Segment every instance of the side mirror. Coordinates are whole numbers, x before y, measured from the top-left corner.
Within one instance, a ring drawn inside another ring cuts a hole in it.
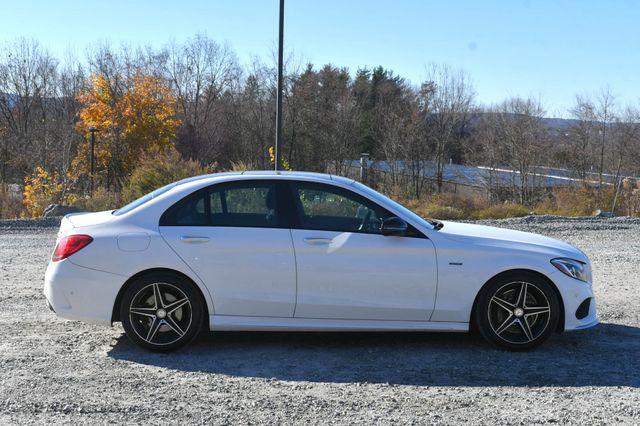
[[[383,220],[380,228],[382,235],[387,236],[404,236],[408,228],[408,224],[400,218],[394,216]]]

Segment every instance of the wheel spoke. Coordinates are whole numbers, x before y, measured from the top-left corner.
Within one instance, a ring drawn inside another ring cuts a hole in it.
[[[546,291],[542,286],[524,281],[512,281],[504,284],[495,291],[489,300],[487,311],[490,329],[501,339],[512,345],[522,345],[529,344],[544,334],[548,329],[551,319],[552,307],[546,295]]]
[[[140,315],[150,317],[155,317],[156,312],[156,308],[146,308],[148,307],[140,308],[133,308],[133,307],[129,310],[131,314],[133,314]]]
[[[130,303],[128,320],[134,331],[140,339],[153,346],[165,346],[175,343],[186,336],[192,325],[192,312],[191,308],[192,302],[186,294],[175,284],[164,282],[153,282],[147,284],[135,294]]]
[[[154,297],[155,307],[156,309],[163,308],[164,308],[164,302],[163,302],[160,290],[159,285],[158,283],[154,283],[153,286]]]
[[[505,320],[498,328],[494,330],[496,334],[500,335],[503,332],[512,325],[519,320],[515,318],[511,313]]]
[[[517,320],[524,333],[527,338],[527,342],[529,342],[533,340],[533,335],[530,327],[526,319],[527,318],[520,318]]]
[[[520,290],[517,301],[516,302],[516,306],[522,307],[525,305],[527,293],[527,283],[522,281]]]
[[[165,323],[177,334],[181,337],[186,333],[182,330],[182,329],[172,317],[168,315],[165,319]]]
[[[526,307],[524,308],[525,316],[526,317],[550,312],[550,307],[548,306],[539,306],[535,307]]]
[[[178,300],[166,305],[165,308],[166,310],[168,315],[169,315],[177,310],[189,302],[188,298],[185,298]]]
[[[152,343],[152,341],[161,325],[162,325],[162,321],[156,317],[154,317],[151,325],[147,334],[146,340],[150,343]]]
[[[504,300],[496,296],[493,296],[491,300],[491,301],[495,303],[504,309],[510,312],[514,311],[513,310],[516,306],[511,303]]]

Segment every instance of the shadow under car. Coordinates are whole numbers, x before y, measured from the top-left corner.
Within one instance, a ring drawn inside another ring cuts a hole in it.
[[[541,347],[533,351],[521,352],[507,352],[490,347],[475,335],[452,333],[342,333],[258,332],[221,332],[205,334],[186,348],[176,352],[165,354],[146,352],[129,341],[123,333],[108,352],[110,357],[146,365],[152,365],[174,370],[293,381],[332,382],[340,383],[359,382],[425,386],[619,386],[640,387],[640,328],[604,322],[594,328],[555,335]]]

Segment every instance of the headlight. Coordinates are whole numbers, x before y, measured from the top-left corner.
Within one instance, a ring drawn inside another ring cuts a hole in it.
[[[573,278],[586,282],[591,282],[591,273],[589,265],[583,262],[571,259],[565,258],[557,258],[550,261],[558,270]]]

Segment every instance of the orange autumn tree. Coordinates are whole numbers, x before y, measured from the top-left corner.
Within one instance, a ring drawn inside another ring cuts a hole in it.
[[[90,171],[90,128],[96,128],[98,142],[95,147],[95,172],[96,185],[121,187],[123,180],[132,173],[138,160],[145,154],[161,153],[173,148],[173,141],[180,123],[175,117],[176,100],[168,87],[158,78],[150,75],[136,74],[118,85],[101,75],[95,74],[90,78],[89,88],[78,97],[83,106],[79,113],[78,132],[85,135],[86,143],[82,144],[72,164],[69,177],[77,181],[81,176],[87,176]]]
[[[23,204],[29,217],[37,217],[41,216],[48,205],[55,203],[72,204],[77,201],[75,194],[67,192],[68,184],[57,172],[50,173],[40,166],[36,166],[32,174],[25,177],[25,183],[23,195]]]

